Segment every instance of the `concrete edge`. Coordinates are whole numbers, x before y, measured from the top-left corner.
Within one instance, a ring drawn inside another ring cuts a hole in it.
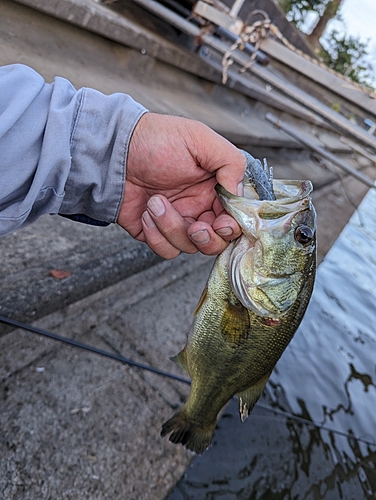
[[[45,262],[37,267],[20,272],[17,276],[11,275],[3,280],[0,295],[0,314],[15,320],[28,323],[52,313],[62,308],[142,271],[164,260],[157,255],[143,243],[137,243],[131,246],[127,242],[123,242],[114,252],[112,243],[107,249],[103,248],[100,256],[98,258],[98,249],[94,248],[89,252],[85,252],[77,263],[77,254],[64,260],[64,269],[71,269],[71,275],[63,279],[56,279],[45,270],[53,268]],[[15,328],[0,322],[0,337]]]
[[[155,32],[152,32],[127,18],[104,6],[91,0],[13,0],[21,4],[75,25],[126,46],[140,51],[163,62],[174,65],[186,71],[216,82],[220,82],[220,76],[218,72],[212,69],[198,57]],[[145,15],[152,15],[145,11]]]

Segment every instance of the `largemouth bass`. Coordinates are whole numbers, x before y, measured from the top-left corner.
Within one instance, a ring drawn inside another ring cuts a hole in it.
[[[316,267],[316,215],[311,200],[312,185],[310,181],[291,181],[273,180],[271,189],[256,186],[253,179],[246,175],[244,183],[244,196],[234,196],[217,184],[218,197],[228,213],[236,219],[242,230],[242,235],[234,241],[217,257],[195,312],[195,317],[189,333],[186,346],[173,360],[187,371],[191,378],[191,392],[183,408],[162,425],[161,436],[169,435],[170,442],[180,443],[196,453],[201,453],[210,445],[219,411],[234,395],[238,396],[240,417],[242,421],[248,416],[261,394],[276,363],[291,340],[303,317],[312,293]]]

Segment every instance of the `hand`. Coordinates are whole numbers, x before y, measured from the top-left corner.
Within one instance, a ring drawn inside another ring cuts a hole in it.
[[[239,150],[225,139],[200,122],[177,117],[147,113],[141,117],[131,138],[127,161],[126,181],[124,195],[117,222],[135,238],[146,242],[155,253],[167,259],[176,257],[180,252],[194,253],[198,250],[207,255],[215,255],[223,251],[231,240],[239,236],[241,232],[235,220],[226,213],[216,197],[215,186],[217,182],[236,195],[239,184],[243,181],[246,163],[245,158]]]

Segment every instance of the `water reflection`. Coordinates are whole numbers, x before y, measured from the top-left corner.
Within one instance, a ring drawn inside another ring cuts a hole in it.
[[[196,458],[168,500],[212,500],[261,500],[376,499],[376,434],[375,430],[376,398],[376,215],[376,193],[372,189],[359,208],[361,215],[355,214],[319,268],[317,281],[312,300],[302,325],[274,371],[265,391],[263,403],[280,411],[287,412],[319,425],[310,425],[281,416],[259,405],[245,424],[240,424],[235,401],[231,402],[218,426],[213,445],[203,456]]]
[[[254,413],[244,425],[240,424],[235,401],[232,401],[219,424],[213,446],[202,456],[196,458],[168,500],[291,500],[343,499],[348,500],[375,499],[376,487],[376,446],[359,442],[350,431],[347,436],[338,435],[333,431],[325,430],[276,415],[262,407],[257,407]],[[307,412],[303,405],[302,412]],[[351,453],[344,451],[347,447]]]

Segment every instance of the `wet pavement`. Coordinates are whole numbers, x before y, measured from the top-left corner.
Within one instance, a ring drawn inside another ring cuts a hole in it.
[[[355,500],[376,498],[376,434],[375,430],[376,386],[375,362],[376,344],[375,320],[376,316],[376,191],[371,190],[318,269],[317,279],[312,299],[301,326],[273,372],[262,399],[245,424],[240,423],[235,399],[230,403],[218,425],[212,447],[200,457],[195,458],[174,490],[167,498],[171,500],[243,500],[290,499],[299,500],[338,499]],[[297,416],[300,420],[287,417],[283,412]]]

